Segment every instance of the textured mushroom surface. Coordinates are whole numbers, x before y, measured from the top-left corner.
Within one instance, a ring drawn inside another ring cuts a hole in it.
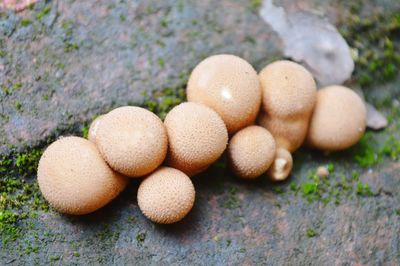
[[[310,117],[316,101],[316,84],[311,74],[302,66],[296,63],[289,61],[277,61],[268,65],[260,72],[259,76],[263,94],[262,107],[264,112],[259,119],[259,123],[268,129],[275,138],[279,146],[283,147],[289,151],[292,152],[301,146],[306,136]]]
[[[153,113],[143,108],[130,106],[125,106],[113,110],[103,117],[97,129],[96,143],[102,155],[109,165],[115,170],[130,177],[139,177],[148,174],[156,169],[164,160],[167,152],[168,142],[166,131],[162,121]]]
[[[257,123],[261,126],[267,129],[272,133],[273,132],[274,136],[279,147],[283,147],[291,152],[293,152],[299,147],[303,144],[305,138],[307,133],[309,122],[308,120],[304,120],[300,118],[294,119],[286,119],[282,120],[281,118],[272,117],[268,116],[262,109],[257,119]]]
[[[139,207],[145,216],[154,222],[164,224],[169,224],[177,222],[184,218],[192,208],[195,200],[195,189],[189,177],[185,174],[177,169],[166,167],[161,167],[144,180],[143,180],[139,187],[137,195],[138,203]]]
[[[307,138],[307,144],[312,147],[320,150],[333,151],[346,149],[358,142],[366,129],[367,113],[365,104],[360,96],[350,89],[342,86],[329,86],[319,90],[317,96],[317,103],[312,116]]]
[[[101,120],[104,116],[105,115],[101,115],[99,116],[93,120],[89,128],[88,135],[88,140],[94,143],[96,143],[96,138],[98,126]]]
[[[223,55],[215,55],[207,58],[198,64],[192,72],[189,79],[187,89],[187,95],[188,101],[202,103],[214,109],[223,119],[230,135],[234,133],[238,130],[254,123],[261,103],[261,90],[258,78],[257,73],[254,69],[248,62],[241,58],[233,55],[221,54]]]
[[[249,126],[237,132],[231,139],[228,146],[228,155],[230,166],[234,173],[238,176],[244,178],[254,178],[259,176],[266,172],[271,165],[275,157],[276,150],[276,146],[274,138],[265,128],[258,126]]]
[[[104,206],[113,199],[124,189],[127,184],[127,179],[112,170],[102,158],[95,145],[91,142],[85,139],[78,137],[65,137],[54,142],[44,152],[39,162],[38,171],[38,181],[41,192],[48,202],[59,212],[76,215],[86,214],[94,211]]]
[[[167,115],[164,122],[168,134],[169,144],[169,150],[167,158],[167,164],[186,173],[187,175],[191,176],[205,170],[208,166],[219,158],[226,148],[228,141],[228,135],[226,127],[220,116],[210,108],[202,104],[190,102],[186,102],[174,107]]]

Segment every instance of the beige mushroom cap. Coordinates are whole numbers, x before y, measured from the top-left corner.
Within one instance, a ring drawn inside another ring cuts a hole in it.
[[[319,90],[317,96],[317,103],[312,116],[307,137],[307,144],[314,148],[326,151],[333,151],[345,149],[357,143],[364,133],[366,126],[366,108],[362,99],[352,90],[342,86],[329,86]]]
[[[98,126],[96,138],[96,143],[103,157],[113,169],[129,177],[138,177],[146,175],[152,172],[164,161],[168,147],[168,140],[166,131],[162,122],[156,115],[145,109],[139,107],[125,106],[113,110],[103,117]]]
[[[91,142],[85,139],[77,137],[65,137],[54,142],[47,148],[40,159],[38,169],[38,181],[41,192],[47,201],[59,212],[76,215],[83,215],[95,211],[108,203],[118,195],[127,186],[127,179],[116,173],[110,168],[102,158],[95,145]]]
[[[174,107],[167,115],[164,122],[168,134],[169,144],[169,149],[167,157],[167,164],[182,171],[190,176],[194,175],[206,169],[211,164],[217,160],[222,154],[226,148],[228,140],[228,134],[224,122],[218,114],[210,108],[202,104],[191,102],[186,102]]]
[[[254,123],[261,103],[261,90],[258,78],[257,73],[254,69],[248,62],[241,58],[233,55],[222,54],[208,57],[197,65],[190,75],[187,88],[187,97],[188,101],[201,103],[207,105],[218,113],[224,121],[230,135],[238,130]]]
[[[96,138],[98,126],[101,120],[104,116],[105,115],[101,115],[99,116],[93,120],[89,128],[88,135],[88,140],[94,143],[96,143]]]
[[[276,146],[274,138],[265,128],[258,126],[249,126],[237,132],[231,139],[228,146],[228,156],[230,165],[235,175],[244,178],[255,178],[266,172],[273,162],[276,151]]]
[[[137,198],[139,207],[145,216],[154,222],[164,224],[169,224],[177,222],[184,218],[192,208],[195,200],[195,189],[189,177],[182,172],[173,168],[165,167],[160,167],[160,168],[143,180],[138,189]]]
[[[293,167],[293,159],[291,153],[287,151],[288,150],[281,148],[276,149],[276,153],[274,161],[270,168],[268,169],[267,174],[272,181],[283,181],[287,179],[290,174]]]
[[[263,97],[262,103],[264,109],[270,117],[290,118],[303,117],[307,120],[310,112],[311,113],[316,101],[316,84],[310,72],[302,66],[294,62],[282,60],[274,62],[266,66],[259,74]]]
[[[273,117],[269,117],[264,111],[261,111],[258,117],[257,122],[259,125],[267,129],[274,137],[278,146],[284,148],[290,152],[294,152],[302,145],[307,134],[309,123],[309,119],[299,119],[301,118],[294,119],[290,119],[290,118],[282,120],[283,119]]]

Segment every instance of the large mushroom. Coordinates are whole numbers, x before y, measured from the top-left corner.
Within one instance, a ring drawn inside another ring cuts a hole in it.
[[[150,173],[160,166],[164,160],[167,153],[168,141],[166,130],[161,120],[153,113],[143,108],[130,106],[123,106],[115,109],[102,117],[96,132],[96,144],[100,151],[103,157],[113,169],[129,177],[140,177]]]
[[[311,120],[307,138],[307,144],[313,148],[325,151],[336,151],[345,149],[357,143],[362,136],[366,128],[367,113],[365,104],[359,95],[352,90],[342,86],[329,86],[319,90],[317,94],[317,102]]]
[[[167,115],[164,122],[168,134],[169,144],[169,149],[166,161],[168,165],[182,171],[187,175],[192,176],[206,169],[211,164],[217,160],[222,154],[226,148],[228,140],[228,135],[226,127],[220,116],[210,108],[202,104],[190,102],[186,102],[174,107]]]
[[[261,91],[257,73],[254,69],[248,62],[241,58],[233,55],[223,54],[208,57],[198,64],[192,72],[189,79],[187,89],[187,95],[188,101],[202,103],[214,109],[221,117],[225,123],[229,134],[231,135],[241,129],[254,123],[261,103]]]
[[[118,195],[127,186],[127,179],[112,170],[102,158],[95,145],[91,142],[85,139],[78,137],[64,137],[51,144],[44,152],[39,162],[37,175],[40,189],[45,199],[58,211],[66,214],[81,215],[95,211],[108,203]]]

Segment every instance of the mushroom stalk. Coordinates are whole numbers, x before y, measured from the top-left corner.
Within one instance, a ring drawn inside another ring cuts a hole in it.
[[[290,152],[283,148],[278,148],[276,154],[273,164],[272,164],[267,173],[271,180],[276,181],[282,181],[286,179],[290,174],[291,171],[293,167],[293,161],[292,156]]]

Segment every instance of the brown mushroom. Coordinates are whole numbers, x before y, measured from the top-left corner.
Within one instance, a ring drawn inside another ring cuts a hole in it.
[[[275,157],[276,150],[276,146],[274,138],[265,128],[258,126],[249,126],[237,132],[231,139],[228,146],[228,157],[230,166],[234,173],[238,177],[250,179],[258,177],[266,172],[272,164]]]
[[[217,160],[222,154],[226,148],[228,140],[228,134],[224,122],[218,114],[210,108],[202,104],[191,102],[186,102],[174,107],[166,116],[164,123],[167,130],[169,142],[169,149],[167,157],[167,164],[186,173],[187,175],[192,176],[206,169],[211,164]]]
[[[187,89],[187,95],[188,101],[202,103],[214,109],[221,117],[225,123],[229,133],[232,134],[241,129],[254,123],[261,103],[261,89],[257,74],[253,67],[245,60],[237,56],[225,54],[221,54],[208,57],[198,64],[192,72],[189,79]]]
[[[319,90],[317,96],[317,103],[312,116],[307,137],[307,144],[311,147],[325,151],[334,151],[346,149],[357,143],[364,133],[366,128],[367,114],[365,104],[358,94],[348,88],[341,86],[329,86]]]
[[[37,175],[40,189],[45,199],[59,212],[76,215],[86,214],[94,211],[104,206],[117,196],[127,186],[127,179],[113,171],[102,158],[95,145],[91,142],[85,139],[78,137],[66,137],[58,140],[51,144],[44,152],[39,162]]]

